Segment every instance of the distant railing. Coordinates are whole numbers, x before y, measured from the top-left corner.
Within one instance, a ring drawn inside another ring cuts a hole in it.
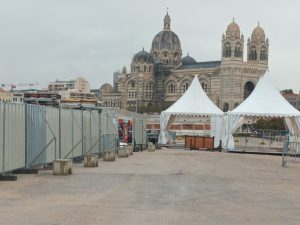
[[[282,155],[282,167],[287,167],[287,163],[299,163],[300,161],[299,157],[300,155],[300,142],[285,142],[284,145]]]

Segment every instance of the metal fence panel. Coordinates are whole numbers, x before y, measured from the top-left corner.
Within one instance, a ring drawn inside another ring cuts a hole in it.
[[[99,147],[100,139],[99,141],[100,136],[100,132],[99,115],[98,111],[93,110],[92,112],[91,110],[91,143],[90,152],[93,153],[99,153]]]
[[[64,109],[60,109],[60,116],[61,120],[60,131],[60,139],[61,137],[60,146],[61,156],[58,157],[63,158],[70,158],[73,156],[71,151],[72,149],[73,144],[72,143],[72,119],[73,121],[72,115],[72,111],[70,110]]]
[[[45,111],[45,106],[29,105],[25,104],[26,110],[26,140],[27,138],[26,145],[26,166],[40,165],[46,163],[46,150],[47,152],[46,145],[46,121],[44,117]]]
[[[46,143],[49,144],[48,149],[47,147],[46,153],[47,163],[49,163],[58,158],[59,140],[59,109],[57,108],[50,107],[46,107],[46,113],[45,113],[47,125],[46,130]]]
[[[25,106],[22,104],[5,103],[1,103],[0,109],[1,113],[0,117],[1,123],[1,143],[0,150],[1,154],[0,158],[1,164],[1,172],[5,172],[20,168],[25,167]],[[2,157],[4,152],[4,158]]]
[[[134,136],[135,145],[146,145],[147,143],[146,123],[143,119],[142,119],[138,118],[139,119],[134,119],[133,124],[134,130],[133,128]]]
[[[84,140],[84,155],[90,149],[91,145],[91,112],[89,111],[83,111],[83,133],[85,137]]]
[[[3,146],[4,148],[3,143],[4,125],[3,120],[6,118],[3,118],[4,104],[3,102],[0,102],[0,173],[4,172],[3,169],[3,150],[4,152]]]
[[[73,143],[72,145],[74,148],[73,156],[76,157],[81,156],[84,154],[85,150],[85,139],[83,131],[83,112],[79,110],[73,110]]]
[[[101,152],[114,151],[116,152],[118,145],[118,136],[115,134],[105,134],[101,136]]]

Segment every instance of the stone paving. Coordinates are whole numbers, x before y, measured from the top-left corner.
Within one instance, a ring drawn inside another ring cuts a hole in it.
[[[138,152],[128,158],[117,158],[115,162],[107,162],[99,161],[99,168],[84,168],[82,164],[74,164],[73,174],[69,176],[53,176],[51,171],[41,171],[35,175],[18,175],[18,180],[14,182],[0,182],[0,225],[16,224],[29,225],[92,225],[96,224],[105,225],[200,225],[265,225],[300,224],[300,165],[296,164],[290,165],[286,168],[281,168],[281,157],[275,156],[238,154],[176,150],[163,149],[152,152]]]

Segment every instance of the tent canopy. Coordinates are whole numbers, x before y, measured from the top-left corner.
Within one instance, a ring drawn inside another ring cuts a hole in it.
[[[224,113],[210,100],[202,88],[202,87],[196,74],[191,84],[185,93],[171,106],[166,110],[161,113],[160,118],[160,126],[161,130],[159,139],[159,143],[165,144],[171,141],[171,137],[168,130],[171,126],[174,121],[176,116],[183,116],[187,117],[200,116],[211,116],[211,131],[210,135],[215,137],[215,147],[217,147],[221,137],[221,133],[222,119]]]
[[[281,95],[279,90],[273,86],[268,74],[261,77],[258,83],[253,91],[249,97],[245,100],[236,108],[227,114],[232,115],[256,116],[263,117],[287,117],[300,116],[300,112],[297,110]]]
[[[242,125],[246,117],[279,117],[284,118],[285,123],[290,131],[290,140],[299,140],[300,136],[300,112],[293,107],[281,94],[279,90],[273,86],[268,74],[261,77],[258,83],[253,91],[249,97],[236,108],[230,112],[226,113],[226,120],[225,137],[223,137],[224,148],[231,150],[235,148],[234,145],[233,133]]]
[[[186,92],[171,106],[166,110],[161,113],[176,115],[187,115],[185,116],[192,115],[206,116],[211,115],[222,115],[224,114],[209,98],[204,91],[201,86],[198,78],[196,74],[191,84]]]

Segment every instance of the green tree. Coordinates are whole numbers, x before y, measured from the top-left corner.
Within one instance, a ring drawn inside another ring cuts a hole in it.
[[[271,119],[260,119],[255,123],[253,125],[254,128],[258,129],[262,129],[279,130],[286,130],[284,122],[282,118],[273,118]]]
[[[293,94],[294,93],[292,89],[285,89],[280,92],[283,94]]]

